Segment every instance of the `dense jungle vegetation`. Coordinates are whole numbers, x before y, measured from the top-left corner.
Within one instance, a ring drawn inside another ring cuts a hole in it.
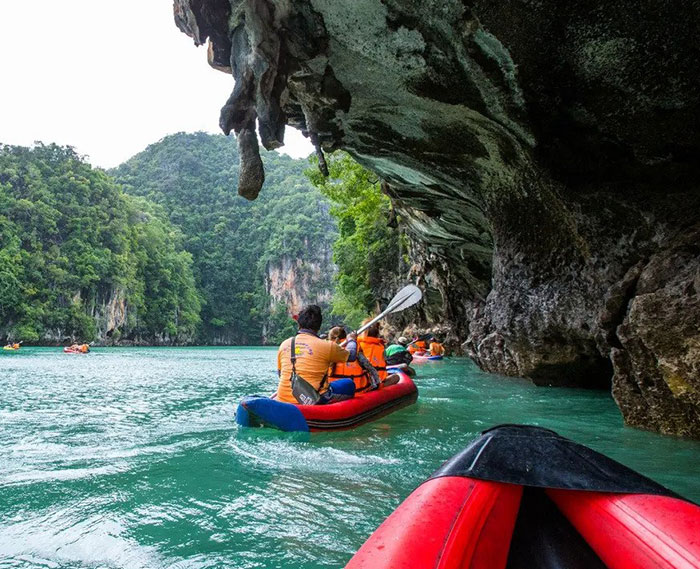
[[[376,175],[361,166],[347,153],[339,151],[327,157],[329,176],[325,178],[315,166],[306,170],[306,174],[312,182],[332,203],[331,213],[338,223],[339,235],[333,244],[333,260],[337,267],[337,272],[332,306],[334,315],[343,317],[347,323],[355,327],[368,315],[384,307],[404,281],[408,268],[406,236],[400,230],[388,197],[382,193],[379,180]],[[315,158],[312,163],[317,166]]]
[[[0,145],[0,335],[28,342],[49,341],[60,342],[71,337],[90,342],[106,331],[112,321],[121,319],[121,325],[108,331],[111,335],[124,333],[147,342],[185,342],[192,339],[199,324],[200,298],[194,283],[191,255],[182,248],[183,237],[153,205],[142,199],[127,197],[107,174],[91,167],[71,149],[52,145],[38,145],[33,149]]]
[[[297,288],[303,289],[303,300],[317,302],[332,295],[332,264],[330,260],[330,248],[337,235],[335,222],[330,215],[328,202],[303,174],[304,162],[273,152],[263,152],[266,176],[265,185],[257,200],[250,202],[236,195],[238,176],[238,154],[235,139],[219,135],[181,133],[164,138],[111,172],[128,194],[141,196],[160,205],[168,213],[170,221],[183,232],[185,249],[192,255],[195,280],[203,298],[200,341],[208,343],[237,344],[260,344],[263,340],[273,343],[289,334],[295,327],[287,312],[284,298],[272,298],[269,293],[267,280],[272,270],[292,265]]]
[[[388,269],[400,265],[400,232],[391,223],[390,201],[380,190],[378,179],[342,152],[329,156],[330,178],[323,178],[315,167],[276,153],[265,153],[266,184],[258,199],[251,203],[236,195],[238,160],[235,139],[202,133],[179,134],[162,139],[109,173],[93,168],[70,148],[39,144],[33,149],[0,145],[0,337],[39,343],[59,343],[69,340],[112,342],[249,344],[276,343],[296,329],[288,310],[293,300],[333,305],[333,316],[325,320],[355,325],[395,291],[396,272]]]

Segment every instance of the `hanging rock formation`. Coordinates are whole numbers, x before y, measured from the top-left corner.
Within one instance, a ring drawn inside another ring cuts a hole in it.
[[[221,128],[237,133],[243,162],[239,192],[252,200],[264,183],[254,127],[267,149],[282,145],[285,123],[299,128],[322,150],[345,149],[380,176],[413,237],[422,243],[456,329],[463,331],[468,352],[484,370],[527,377],[542,385],[610,386],[627,423],[668,433],[700,437],[700,305],[700,238],[700,76],[697,72],[700,4],[691,0],[663,3],[646,0],[595,0],[575,3],[552,0],[354,0],[175,0],[176,24],[199,44],[210,41],[209,60],[215,68],[230,69],[236,81],[234,92],[222,110]]]

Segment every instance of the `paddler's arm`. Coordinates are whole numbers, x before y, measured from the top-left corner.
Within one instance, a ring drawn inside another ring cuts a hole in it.
[[[358,349],[357,344],[357,335],[354,331],[348,335],[346,340],[341,345],[349,354],[349,355],[346,361],[349,362],[353,362],[357,360]]]

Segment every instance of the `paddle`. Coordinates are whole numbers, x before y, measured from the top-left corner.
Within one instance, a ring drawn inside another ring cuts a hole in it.
[[[433,333],[426,333],[428,334],[423,334],[419,336],[414,340],[407,345],[413,345],[420,341],[425,341],[433,337]]]
[[[416,304],[422,299],[422,291],[415,285],[409,284],[402,288],[391,300],[384,311],[357,330],[358,336],[372,325],[386,316],[390,314],[396,313]]]

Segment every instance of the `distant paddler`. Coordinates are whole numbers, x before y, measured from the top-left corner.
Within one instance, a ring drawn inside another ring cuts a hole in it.
[[[90,350],[89,344],[86,343],[80,344],[75,343],[68,347],[65,347],[63,351],[66,353],[87,354]]]
[[[405,337],[400,335],[395,342],[387,347],[385,351],[386,360],[388,366],[397,366],[402,364],[409,365],[412,361],[413,357],[408,348],[409,340]]]
[[[443,356],[445,353],[445,349],[443,345],[433,336],[430,343],[429,350],[430,356]]]
[[[408,351],[413,355],[423,355],[427,354],[429,347],[427,341],[431,336],[431,334],[425,334],[415,338],[408,346]]]
[[[16,343],[18,342],[8,342],[8,344],[2,348],[7,351],[16,351],[20,349],[21,347],[22,342]]]

